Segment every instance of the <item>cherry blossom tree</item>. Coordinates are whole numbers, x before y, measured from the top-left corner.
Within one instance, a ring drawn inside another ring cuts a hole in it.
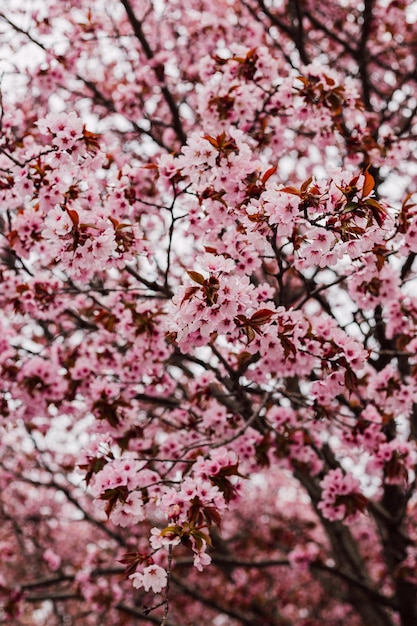
[[[0,110],[0,366],[1,370],[0,509],[0,621],[23,626],[112,626],[116,624],[291,626],[414,626],[417,622],[417,281],[417,3],[413,0],[337,0],[331,3],[300,0],[17,0],[0,6],[1,105]]]

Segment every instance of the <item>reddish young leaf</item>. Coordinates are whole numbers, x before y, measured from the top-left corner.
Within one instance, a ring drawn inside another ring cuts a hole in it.
[[[369,172],[369,171],[368,167],[364,172],[365,182],[364,180],[363,193],[363,197],[367,197],[373,190],[375,185],[375,181],[373,177]]]
[[[67,208],[66,210],[75,228],[77,228],[79,224],[79,216],[77,212],[77,211],[70,209]]]
[[[275,313],[274,311],[267,309],[261,309],[253,314],[249,320],[245,323],[259,326],[263,325],[269,322]]]
[[[202,286],[205,282],[205,280],[203,275],[197,272],[190,270],[188,271],[187,269],[187,273],[190,278],[195,282]]]

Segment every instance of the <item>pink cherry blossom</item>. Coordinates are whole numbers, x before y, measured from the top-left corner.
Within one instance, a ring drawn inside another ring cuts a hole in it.
[[[0,9],[1,66],[0,123],[0,557],[7,567],[0,577],[0,622],[25,625],[79,623],[88,626],[148,623],[316,626],[408,626],[416,624],[417,301],[416,14],[413,0],[304,2],[176,0],[87,0],[28,2],[13,0]]]
[[[155,593],[159,593],[167,585],[167,574],[164,569],[157,565],[154,564],[147,567],[145,567],[142,573],[135,573],[130,576],[134,588],[138,588],[143,587],[147,591],[151,590]]]

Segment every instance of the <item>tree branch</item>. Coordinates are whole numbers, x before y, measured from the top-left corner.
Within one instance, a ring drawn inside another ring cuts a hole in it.
[[[153,69],[156,77],[161,84],[161,89],[162,93],[171,113],[173,122],[173,128],[181,145],[185,144],[187,139],[186,135],[184,131],[178,108],[173,96],[166,85],[163,84],[164,76],[164,71],[162,66],[159,66]],[[154,57],[154,54],[144,34],[140,21],[137,19],[131,4],[129,0],[120,0],[126,11],[130,23],[136,37],[140,43],[147,59],[151,61]]]

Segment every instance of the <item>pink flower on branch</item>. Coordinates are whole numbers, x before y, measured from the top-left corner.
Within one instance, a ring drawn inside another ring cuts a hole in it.
[[[133,587],[137,589],[143,587],[147,591],[151,590],[155,593],[159,593],[167,586],[167,574],[166,570],[156,564],[152,564],[144,568],[143,573],[135,573],[129,576],[132,581]]]
[[[0,620],[54,623],[60,617],[104,625],[137,621],[142,592],[163,593],[154,621],[180,623],[186,606],[189,623],[264,623],[266,618],[287,623],[417,624],[415,600],[417,337],[416,258],[416,155],[415,12],[411,1],[304,3],[295,24],[287,3],[255,0],[246,2],[95,0],[31,2],[13,0],[0,14],[3,59],[0,126],[0,376],[0,509],[3,515],[0,544],[7,571],[0,585]],[[122,545],[127,548],[125,582],[114,563]],[[167,596],[171,564],[180,575]]]
[[[359,481],[350,474],[344,474],[340,468],[335,470],[330,470],[321,482],[322,492],[322,497],[318,507],[326,518],[332,521],[341,520],[350,523],[362,512],[366,509],[367,503],[367,499],[361,492]]]

